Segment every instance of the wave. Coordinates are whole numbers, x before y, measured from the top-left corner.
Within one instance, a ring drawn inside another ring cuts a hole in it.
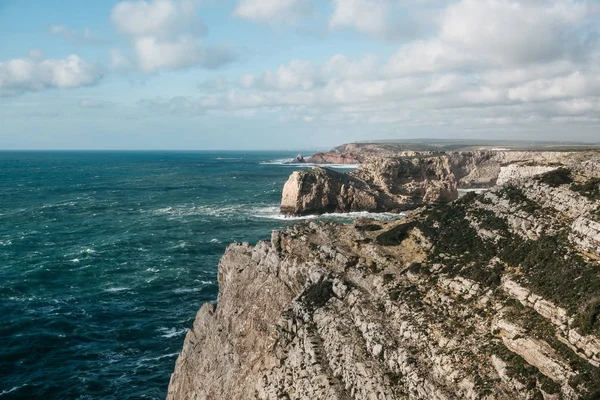
[[[104,289],[104,291],[113,293],[116,292],[126,291],[131,290],[130,288],[126,287],[112,287],[110,288]]]
[[[291,163],[292,159],[285,159],[281,160],[277,160],[265,161],[259,163],[262,165],[278,165],[287,167],[302,168],[311,168],[315,166],[326,167],[337,169],[357,169],[360,164],[334,164],[336,163],[328,164],[304,163]]]
[[[393,220],[402,218],[406,214],[402,213],[391,213],[387,212],[379,213],[369,212],[365,211],[361,212],[337,213],[328,213],[317,215],[292,216],[281,214],[277,205],[272,207],[267,207],[256,209],[253,216],[260,218],[282,220],[286,221],[289,220],[325,220],[329,219],[342,220],[353,220],[359,218],[369,218],[377,220]]]
[[[6,390],[2,390],[4,391],[0,392],[0,396],[3,396],[14,392],[24,387],[28,386],[28,384],[24,384],[22,385],[13,387],[13,388]]]
[[[391,213],[387,212],[381,213],[367,212],[333,213],[329,213],[318,215],[290,216],[281,214],[279,210],[279,205],[261,206],[254,206],[246,204],[239,204],[239,205],[220,207],[216,206],[180,206],[164,208],[151,212],[156,215],[164,215],[177,217],[199,215],[218,217],[251,217],[261,219],[266,219],[286,221],[317,219],[316,220],[326,219],[345,220],[353,220],[357,218],[369,218],[379,220],[392,220],[401,218],[405,214]],[[218,238],[212,238],[209,243],[222,243]],[[181,244],[174,247],[182,247]]]
[[[178,330],[175,328],[170,328],[162,327],[157,329],[158,331],[164,333],[160,336],[166,338],[168,338],[177,337],[175,336],[180,336],[185,333],[187,333],[188,328],[185,328]],[[157,360],[163,358],[173,356],[171,355],[163,355],[156,358],[154,359]],[[176,352],[175,355],[177,354]]]
[[[173,293],[179,294],[188,293],[193,293],[198,292],[202,290],[201,286],[200,288],[178,288],[173,290]]]

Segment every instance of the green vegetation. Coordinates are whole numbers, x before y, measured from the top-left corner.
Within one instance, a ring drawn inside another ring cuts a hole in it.
[[[600,200],[600,179],[594,178],[582,183],[571,183],[571,190],[572,190],[593,201],[597,201]]]
[[[578,314],[575,321],[576,326],[578,327],[582,334],[587,335],[600,332],[600,298],[597,298],[590,301]]]
[[[378,231],[382,229],[383,228],[379,225],[375,224],[365,224],[361,225],[357,225],[356,228],[359,231],[365,231],[369,232],[374,231]]]
[[[499,195],[507,199],[510,204],[518,206],[520,210],[522,210],[528,213],[533,214],[538,208],[534,202],[527,198],[524,194],[521,189],[513,186],[507,186],[499,191]]]
[[[577,254],[572,254],[570,250],[571,246],[566,235],[561,233],[555,236],[543,236],[538,240],[524,240],[514,236],[503,244],[499,252],[499,257],[509,265],[513,267],[519,267],[528,285],[538,294],[568,309],[573,313],[577,312],[580,305],[597,296],[600,291],[600,279],[597,266],[586,261]]]
[[[308,287],[304,292],[301,297],[302,302],[309,308],[313,310],[324,306],[334,295],[333,290],[333,285],[331,281],[323,280],[319,282]]]
[[[559,168],[555,170],[548,172],[537,177],[537,180],[552,187],[557,187],[561,185],[567,184],[571,184],[573,181],[570,170],[566,168]]]
[[[424,219],[397,226],[378,235],[377,242],[388,245],[396,245],[406,238],[411,229],[418,228],[431,242],[434,246],[429,256],[429,263],[440,263],[444,266],[441,272],[453,276],[460,275],[491,288],[497,287],[504,272],[504,265],[513,268],[518,268],[523,283],[537,294],[570,311],[580,323],[580,329],[600,335],[600,319],[597,304],[582,310],[580,305],[589,303],[600,295],[600,276],[597,263],[585,259],[573,250],[568,238],[566,225],[558,234],[541,236],[538,240],[529,240],[510,232],[507,222],[490,211],[478,209],[476,205],[480,197],[472,192],[451,204],[441,205],[426,212]],[[516,204],[524,204],[524,207],[535,209],[535,203],[528,201],[519,189],[508,187],[502,190],[503,196]],[[481,239],[467,218],[475,219],[480,226],[498,233],[496,240]],[[490,260],[497,256],[503,262],[490,264]]]
[[[507,365],[507,372],[510,376],[514,377],[524,384],[525,384],[528,390],[534,390],[537,386],[537,381],[542,375],[537,368],[529,364],[519,355],[510,351],[504,344],[500,343],[493,349],[493,353],[502,359]]]
[[[408,223],[399,225],[380,234],[376,238],[376,243],[386,246],[390,246],[397,245],[401,242],[408,237],[408,233],[413,229],[414,225],[413,223]]]
[[[509,227],[505,219],[498,217],[491,211],[483,209],[475,209],[470,213],[477,218],[480,227],[487,230],[505,232],[509,232]]]

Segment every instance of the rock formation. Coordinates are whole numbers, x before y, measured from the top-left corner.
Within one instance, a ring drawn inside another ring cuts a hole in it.
[[[459,188],[487,188],[497,184],[505,183],[505,179],[522,178],[545,172],[562,165],[570,166],[581,162],[595,155],[594,150],[566,151],[502,150],[492,149],[434,150],[435,146],[426,146],[422,148],[414,144],[404,145],[389,143],[352,143],[339,146],[326,153],[318,153],[306,159],[308,163],[323,164],[366,163],[378,158],[403,158],[430,157],[443,155],[448,157],[451,169],[455,176]],[[518,172],[516,167],[507,171],[503,169],[514,165],[519,167]]]
[[[359,169],[349,174],[341,173],[327,169],[316,167],[309,171],[295,171],[285,184],[282,195],[281,213],[298,215],[332,212],[371,211],[401,211],[418,207],[425,204],[432,204],[454,200],[458,196],[455,181],[446,157],[429,157],[431,158],[375,159],[361,165]]]
[[[306,159],[306,163],[321,164],[359,164],[363,162],[365,158],[355,154],[351,153],[344,153],[330,152],[328,153],[318,153]]]
[[[168,399],[460,399],[597,399],[600,394],[600,183],[594,174],[597,162],[570,170],[563,168],[478,195],[470,194],[457,201],[414,212],[403,220],[390,222],[359,220],[352,225],[309,223],[273,233],[270,242],[230,245],[219,265],[219,294],[217,302],[204,304],[187,336],[170,382]]]
[[[556,169],[562,166],[574,166],[594,156],[594,152],[475,151],[447,152],[426,152],[404,151],[393,157],[374,156],[377,152],[377,147],[369,148],[369,155],[356,171],[346,175],[317,168],[312,171],[294,172],[284,187],[282,198],[281,211],[286,214],[305,214],[330,212],[367,211],[402,211],[420,206],[450,201],[457,198],[456,188],[489,188],[497,184],[501,185],[512,181],[530,178]],[[384,149],[382,154],[388,154],[389,149]]]

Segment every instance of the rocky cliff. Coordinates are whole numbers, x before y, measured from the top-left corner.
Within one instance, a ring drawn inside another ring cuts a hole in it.
[[[326,153],[319,153],[307,159],[310,163],[321,164],[367,163],[377,159],[385,158],[389,159],[443,156],[447,157],[452,172],[455,176],[458,188],[486,188],[498,184],[502,184],[512,179],[519,179],[533,176],[561,166],[571,166],[590,158],[596,154],[595,150],[563,151],[556,151],[493,149],[477,149],[449,150],[447,146],[441,146],[440,150],[435,150],[435,146],[420,147],[414,144],[407,145],[390,143],[352,143],[339,146]]]
[[[365,211],[402,211],[424,205],[450,201],[457,198],[456,188],[487,188],[533,177],[566,166],[576,166],[591,157],[595,157],[596,153],[582,151],[576,152],[492,151],[428,152],[403,151],[396,157],[368,156],[356,171],[349,174],[342,174],[320,168],[316,168],[311,171],[294,172],[284,186],[282,197],[281,211],[285,214],[304,214],[332,212]],[[377,148],[368,150],[375,153]]]
[[[270,242],[230,245],[219,265],[219,294],[217,302],[203,305],[186,339],[170,382],[168,399],[580,399],[598,399],[600,391],[600,163],[590,162],[568,169],[562,168],[477,195],[470,194],[454,202],[416,211],[401,221],[387,222],[360,220],[351,225],[309,223],[273,233]]]
[[[329,212],[372,211],[401,211],[415,208],[425,204],[432,204],[454,200],[458,197],[455,180],[446,157],[432,157],[426,158],[374,159],[360,166],[359,170],[346,174],[318,167],[308,171],[295,171],[284,185],[282,196],[281,212],[285,214],[309,214]]]

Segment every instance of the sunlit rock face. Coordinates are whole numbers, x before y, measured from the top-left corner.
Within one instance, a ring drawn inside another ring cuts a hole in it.
[[[423,208],[398,221],[358,220],[352,225],[313,222],[273,233],[270,242],[230,245],[219,264],[219,301],[203,305],[186,339],[169,386],[168,399],[597,399],[600,393],[600,181],[590,164],[580,164],[502,185],[478,195],[472,193],[456,201]],[[366,170],[352,176],[383,191],[407,185],[398,175],[415,177],[418,165],[377,165],[377,171],[389,169],[398,173],[377,175]]]
[[[281,213],[300,215],[307,214],[317,214],[329,212],[376,211],[402,211],[416,208],[423,205],[452,201],[458,197],[456,182],[450,169],[447,157],[430,157],[426,158],[400,159],[374,159],[362,165],[356,171],[346,174],[315,166],[311,171],[297,171],[292,174],[284,186],[282,194]]]

